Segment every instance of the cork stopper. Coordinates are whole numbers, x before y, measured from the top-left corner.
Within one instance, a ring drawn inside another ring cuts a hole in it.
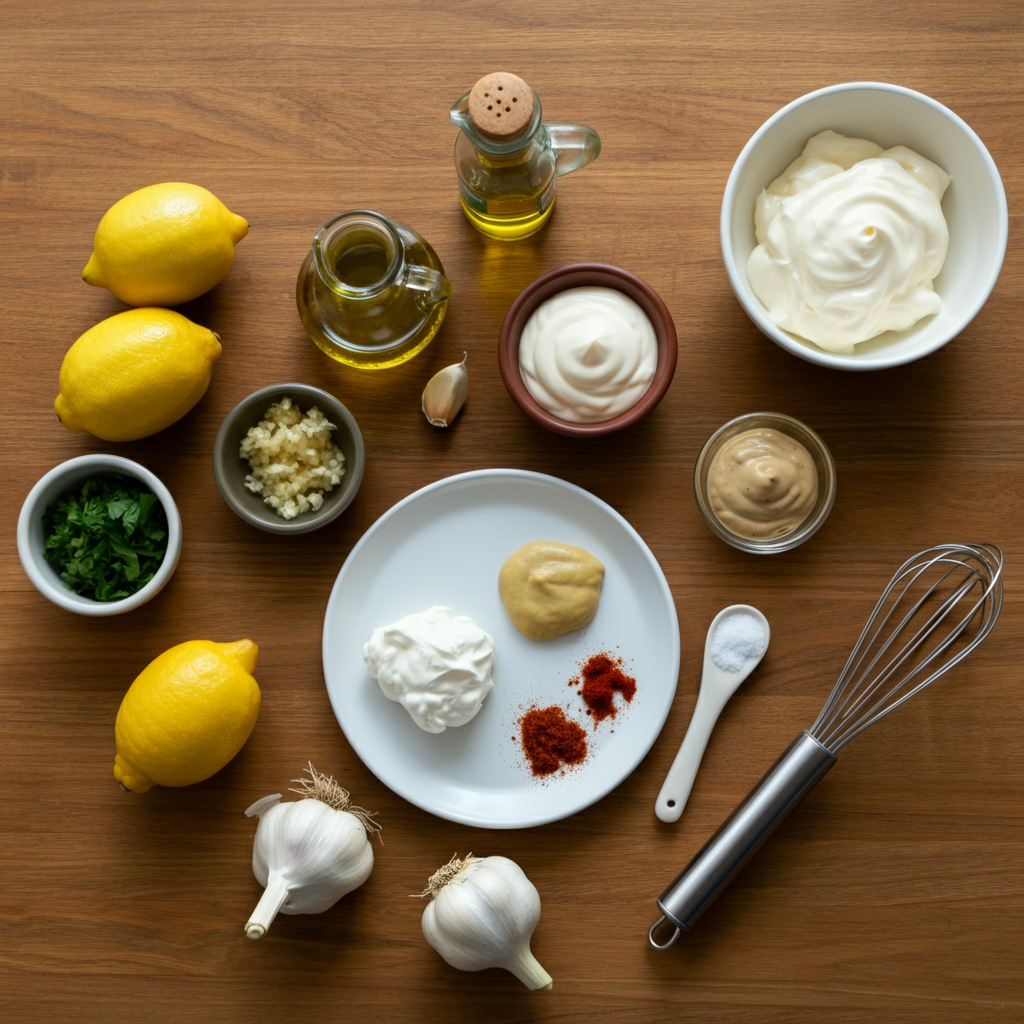
[[[494,72],[483,77],[475,84],[469,95],[468,108],[471,121],[476,130],[486,136],[503,141],[512,139],[530,123],[534,109],[533,91],[519,76],[506,72]]]

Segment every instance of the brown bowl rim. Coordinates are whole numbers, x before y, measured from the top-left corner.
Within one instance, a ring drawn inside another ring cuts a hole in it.
[[[586,437],[606,435],[628,427],[641,419],[662,400],[673,378],[678,358],[678,338],[673,319],[666,305],[654,288],[635,275],[616,266],[599,263],[578,263],[564,266],[541,275],[524,288],[511,305],[502,323],[499,336],[499,367],[505,385],[511,396],[529,417],[551,431],[569,436]],[[545,410],[528,391],[519,371],[518,350],[522,330],[530,316],[540,303],[558,292],[588,285],[612,287],[636,301],[651,321],[655,330],[658,347],[658,359],[654,378],[648,390],[636,404],[615,418],[603,422],[583,424],[565,421]]]

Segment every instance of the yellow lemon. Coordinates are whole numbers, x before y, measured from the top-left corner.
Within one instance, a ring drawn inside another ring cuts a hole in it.
[[[83,281],[109,290],[121,300],[133,306],[174,306],[198,297],[222,281],[232,264],[235,244],[246,235],[250,227],[245,219],[230,212],[218,198],[204,188],[186,183],[170,182],[145,187],[124,197],[107,211],[96,230],[92,255],[82,273]]]
[[[201,640],[182,643],[162,653],[139,674],[124,697],[116,719],[114,777],[126,790],[142,793],[156,784],[175,787],[192,785],[216,773],[236,755],[251,734],[260,708],[261,692],[252,674],[258,659],[258,646],[250,640],[222,643]]]
[[[66,353],[60,372],[60,391],[53,406],[62,423],[71,431],[87,431],[106,441],[127,441],[146,437],[171,425],[191,410],[208,389],[213,364],[222,352],[217,334],[168,309],[144,308],[125,311],[100,322],[82,335]]]

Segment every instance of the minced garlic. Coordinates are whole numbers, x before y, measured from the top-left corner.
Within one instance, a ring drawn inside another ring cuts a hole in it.
[[[323,504],[323,494],[340,483],[345,471],[343,452],[329,440],[334,427],[316,406],[310,407],[304,416],[290,398],[286,397],[270,407],[259,424],[249,430],[240,447],[239,456],[248,460],[251,472],[246,476],[245,484],[248,489],[263,496],[264,502],[285,519],[291,519],[308,510],[318,510]]]

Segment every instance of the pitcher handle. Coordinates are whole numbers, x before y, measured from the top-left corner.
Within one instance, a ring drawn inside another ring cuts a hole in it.
[[[569,125],[556,125],[546,124],[545,128],[549,136],[552,148],[556,155],[556,176],[562,176],[584,167],[597,158],[601,150],[601,141],[596,131],[585,126]]]
[[[432,307],[449,297],[451,293],[451,283],[444,274],[429,267],[417,265],[407,265],[406,272],[406,285],[411,288],[423,294],[417,297],[421,305]]]

